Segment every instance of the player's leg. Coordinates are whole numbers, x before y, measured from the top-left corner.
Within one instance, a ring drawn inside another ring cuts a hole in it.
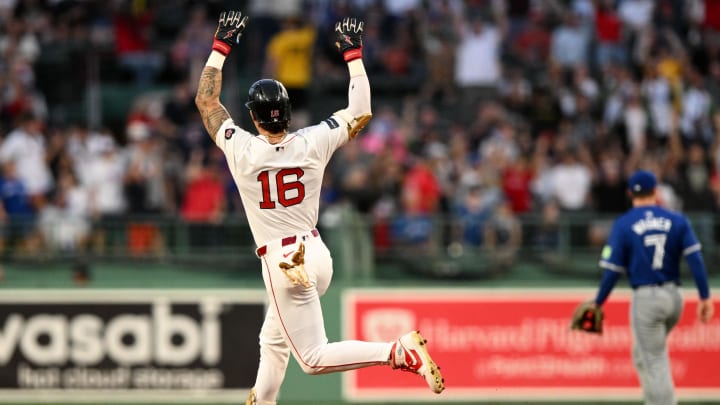
[[[671,312],[668,317],[666,321],[666,326],[667,334],[669,334],[679,321],[682,314],[683,308],[683,298],[681,293],[679,289],[676,285],[671,284],[662,287],[667,290],[673,303]]]
[[[248,400],[251,405],[274,405],[282,383],[284,379],[290,354],[290,350],[283,335],[277,327],[275,311],[269,308],[260,332],[260,362],[253,391],[254,401]]]
[[[643,397],[647,397],[645,391],[650,385],[645,364],[644,365],[642,354],[639,346],[637,343],[637,339],[635,336],[633,340],[632,351],[632,355],[633,361],[640,385],[643,390]],[[633,332],[634,336],[636,334]]]
[[[329,251],[320,238],[305,239],[305,268],[311,286],[293,285],[279,267],[279,262],[290,256],[299,246],[288,246],[280,252],[269,252],[263,258],[263,278],[271,300],[270,304],[275,310],[281,331],[287,338],[291,351],[301,367],[307,374],[321,374],[356,369],[376,365],[388,365],[417,373],[424,377],[431,389],[436,392],[441,392],[444,388],[439,369],[429,356],[424,339],[417,332],[411,332],[394,342],[368,342],[352,340],[329,343],[325,331],[320,299],[328,287],[332,276],[332,260]]]
[[[288,254],[298,249],[298,245],[285,246],[283,250],[271,252],[262,257],[263,265],[263,279],[270,298],[270,306],[275,312],[280,330],[286,336],[290,349],[301,367],[307,374],[318,374],[359,368],[371,365],[388,364],[391,343],[385,342],[376,343],[353,341],[329,343],[325,332],[323,316],[319,297],[328,288],[332,274],[332,260],[326,247],[319,238],[312,238],[305,241],[305,267],[311,287],[307,288],[302,285],[293,285],[278,266],[279,262],[289,260],[282,256],[283,251]]]
[[[650,287],[635,289],[631,309],[631,320],[635,347],[634,356],[638,365],[639,363],[638,374],[641,382],[646,405],[672,405],[676,404],[674,389],[666,343],[667,329],[666,320],[674,310],[674,301],[670,294],[661,288]]]

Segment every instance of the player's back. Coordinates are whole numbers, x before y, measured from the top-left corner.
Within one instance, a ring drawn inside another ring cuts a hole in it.
[[[253,236],[257,245],[263,245],[270,241],[310,230],[316,226],[318,218],[319,202],[324,170],[333,152],[347,140],[347,132],[340,131],[338,126],[326,122],[287,134],[280,143],[271,145],[264,136],[256,136],[234,125],[229,119],[223,126],[220,133],[233,132],[218,144],[225,151],[230,169],[239,191]]]
[[[632,286],[666,282],[679,280],[679,265],[683,255],[700,247],[690,227],[688,220],[681,214],[656,206],[644,206],[631,209],[617,220],[616,226],[621,234],[615,236],[623,252],[628,278]]]

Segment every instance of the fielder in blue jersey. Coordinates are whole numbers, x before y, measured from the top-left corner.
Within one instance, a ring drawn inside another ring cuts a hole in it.
[[[625,273],[633,292],[630,314],[633,337],[633,359],[643,391],[645,404],[676,404],[669,358],[666,345],[666,338],[681,316],[683,301],[678,287],[680,283],[679,267],[682,256],[686,259],[698,290],[700,297],[697,314],[700,321],[706,324],[711,319],[714,310],[710,295],[706,270],[699,243],[687,218],[679,213],[670,211],[656,205],[656,177],[649,171],[640,170],[632,175],[628,185],[633,207],[616,220],[601,255],[599,266],[605,269],[599,290],[595,299],[595,305],[602,306],[621,275]]]

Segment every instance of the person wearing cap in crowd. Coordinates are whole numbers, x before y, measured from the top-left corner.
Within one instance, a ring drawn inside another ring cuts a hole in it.
[[[626,274],[633,291],[630,317],[633,336],[633,357],[646,404],[676,404],[672,377],[666,341],[669,334],[682,315],[683,299],[679,288],[680,282],[679,266],[682,257],[686,258],[699,294],[697,316],[702,323],[708,323],[712,317],[714,309],[710,296],[707,274],[699,242],[688,219],[682,214],[665,209],[657,204],[656,193],[657,179],[651,171],[639,170],[630,177],[628,184],[632,207],[615,221],[601,255],[600,266],[604,271],[599,290],[594,301],[596,306],[602,306],[621,275]]]

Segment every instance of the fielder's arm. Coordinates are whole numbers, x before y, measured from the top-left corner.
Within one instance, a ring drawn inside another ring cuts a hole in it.
[[[201,115],[205,127],[210,137],[215,141],[216,135],[223,122],[231,117],[226,109],[221,103],[219,98],[222,86],[222,69],[225,59],[230,52],[234,44],[238,43],[243,31],[247,25],[248,17],[242,15],[241,11],[229,11],[221,13],[213,42],[212,51],[201,74],[195,100],[196,105]]]

